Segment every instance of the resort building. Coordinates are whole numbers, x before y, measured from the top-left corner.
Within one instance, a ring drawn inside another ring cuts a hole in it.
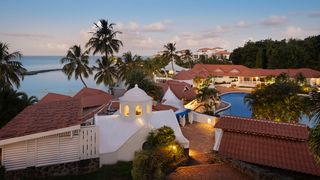
[[[194,58],[197,59],[201,57],[202,56],[206,58],[209,58],[214,56],[219,59],[224,58],[229,59],[229,57],[231,53],[230,53],[226,50],[220,47],[217,47],[213,48],[202,48],[197,50],[195,54],[194,52]]]
[[[35,173],[41,172],[42,177],[53,175],[69,175],[76,172],[87,172],[91,170],[95,170],[104,164],[112,164],[118,161],[128,161],[132,160],[136,151],[141,150],[146,137],[151,130],[165,126],[171,127],[174,131],[177,141],[187,150],[189,146],[189,141],[183,136],[175,114],[173,110],[163,110],[153,111],[152,104],[152,98],[137,86],[127,91],[119,100],[118,106],[121,108],[110,114],[104,114],[103,110],[107,107],[111,106],[113,96],[100,90],[85,88],[72,97],[51,93],[40,100],[37,104],[29,106],[20,113],[0,130],[0,143],[1,163],[12,176],[22,174],[22,172],[31,171]],[[86,163],[85,170],[80,168]],[[47,172],[43,172],[43,169],[51,169]],[[67,169],[61,170],[62,167],[68,167]]]
[[[320,165],[316,163],[314,158],[308,147],[307,143],[309,132],[306,125],[274,122],[270,121],[244,118],[228,116],[226,116],[219,119],[219,120],[215,125],[215,142],[213,150],[223,157],[263,166],[282,169],[311,175],[320,176]]]
[[[240,87],[255,87],[258,85],[269,83],[268,81],[268,77],[274,77],[279,75],[283,73],[287,74],[290,78],[294,78],[299,74],[303,75],[306,79],[308,84],[312,86],[320,86],[320,72],[309,68],[289,69],[267,69],[249,68],[245,66],[241,65],[229,65],[207,64],[197,64],[190,70],[182,71],[173,77],[174,80],[186,82],[193,85],[197,87],[198,82],[195,82],[195,79],[204,79],[210,76],[213,82],[219,84],[228,84]]]

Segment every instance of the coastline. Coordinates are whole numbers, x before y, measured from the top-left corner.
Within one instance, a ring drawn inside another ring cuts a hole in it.
[[[23,74],[26,75],[36,75],[36,74],[49,72],[56,71],[60,71],[63,69],[59,68],[57,69],[50,69],[42,70],[28,71]]]

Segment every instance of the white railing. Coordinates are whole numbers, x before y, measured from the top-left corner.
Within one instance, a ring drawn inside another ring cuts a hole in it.
[[[95,126],[84,126],[86,127],[81,127],[80,132],[80,159],[87,159],[99,157],[99,139],[98,128]]]

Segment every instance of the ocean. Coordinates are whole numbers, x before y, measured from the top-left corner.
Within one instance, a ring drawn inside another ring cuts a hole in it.
[[[80,79],[76,80],[75,81],[74,77],[68,80],[66,75],[60,71],[55,71],[51,72],[41,73],[34,75],[29,75],[25,76],[23,81],[21,81],[21,85],[17,90],[25,92],[30,96],[36,96],[39,100],[49,92],[62,94],[72,96],[78,92],[78,91],[84,87]],[[24,56],[21,60],[24,67],[29,71],[52,69],[62,68],[63,65],[60,62],[61,56]],[[103,85],[96,85],[93,75],[89,76],[91,77],[84,79],[88,87],[101,89],[106,91],[109,89]],[[95,64],[95,61],[100,57],[90,57],[89,61],[91,66]]]

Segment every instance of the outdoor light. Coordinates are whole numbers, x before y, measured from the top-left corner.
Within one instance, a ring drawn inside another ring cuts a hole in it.
[[[208,124],[211,124],[211,120],[212,119],[208,118]]]

